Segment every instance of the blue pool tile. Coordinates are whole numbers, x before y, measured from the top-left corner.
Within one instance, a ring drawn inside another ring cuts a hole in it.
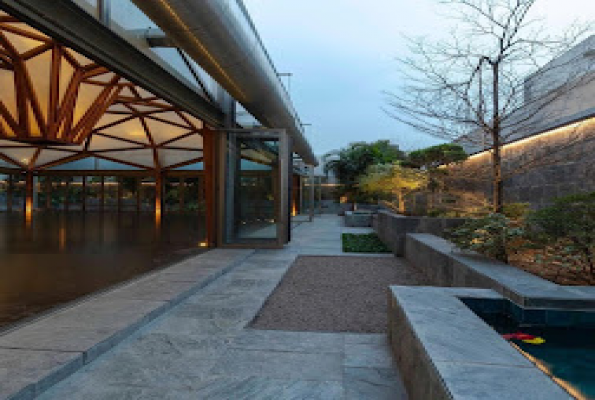
[[[595,312],[578,312],[578,321],[581,327],[590,328],[595,328]]]
[[[577,312],[565,310],[548,310],[546,313],[546,321],[548,326],[568,327],[577,325],[576,321],[579,320],[580,316]]]
[[[523,312],[523,318],[522,323],[528,325],[546,325],[546,310],[537,310],[525,309]]]

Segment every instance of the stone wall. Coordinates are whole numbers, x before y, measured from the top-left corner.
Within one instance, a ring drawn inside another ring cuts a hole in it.
[[[455,228],[463,224],[467,220],[462,218],[440,218],[403,216],[387,211],[380,211],[374,219],[373,226],[380,240],[397,256],[403,256],[405,251],[405,238],[408,233],[427,233],[439,236],[442,236],[446,230]]]
[[[576,125],[558,129],[504,146],[503,153],[505,184],[505,202],[529,202],[535,209],[549,205],[554,198],[580,192],[595,191],[595,119],[591,119]],[[484,194],[487,198],[491,197],[490,178],[490,154],[482,153],[473,156],[460,166],[452,169],[449,179],[449,187]]]

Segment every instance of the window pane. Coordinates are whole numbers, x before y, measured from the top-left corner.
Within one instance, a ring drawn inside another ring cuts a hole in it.
[[[7,210],[8,202],[8,194],[9,176],[5,174],[0,174],[0,211],[5,211]]]

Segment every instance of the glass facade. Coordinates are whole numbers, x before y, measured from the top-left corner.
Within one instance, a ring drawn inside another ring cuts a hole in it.
[[[281,133],[260,134],[255,132],[250,134],[229,133],[227,143],[225,189],[225,200],[224,243],[229,244],[236,244],[260,242],[280,245],[286,242],[287,236],[286,230],[289,216],[287,193],[289,177],[287,170],[289,156],[285,134]]]
[[[0,174],[0,211],[7,211],[8,209],[9,189],[9,175],[5,174]]]

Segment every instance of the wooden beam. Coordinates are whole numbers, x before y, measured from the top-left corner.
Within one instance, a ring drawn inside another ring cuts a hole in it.
[[[48,105],[48,137],[54,132],[58,130],[57,122],[59,105],[60,76],[61,72],[62,50],[60,46],[54,43],[52,51],[52,59],[50,69],[50,89]]]
[[[107,108],[112,104],[122,87],[117,87],[115,83],[120,79],[117,75],[110,83],[110,85],[105,87],[73,129],[69,136],[75,143],[82,143],[90,133]]]
[[[101,136],[112,139],[118,140],[129,143],[137,145],[141,147],[147,148],[151,148],[151,146],[144,143],[121,137],[113,135],[103,132],[93,132],[92,135],[96,135]]]
[[[202,157],[193,159],[180,163],[174,164],[165,168],[163,168],[163,171],[168,171],[173,169],[178,168],[200,162],[204,160],[204,156]]]
[[[46,43],[42,45],[32,49],[20,55],[21,60],[26,61],[39,55],[51,49],[52,49],[53,45],[52,43]]]
[[[134,167],[142,169],[146,169],[150,170],[151,168],[140,164],[129,162],[131,161],[122,160],[107,156],[103,154],[99,153],[89,152],[89,154],[94,156],[98,158],[101,158],[106,160],[115,162]]]

